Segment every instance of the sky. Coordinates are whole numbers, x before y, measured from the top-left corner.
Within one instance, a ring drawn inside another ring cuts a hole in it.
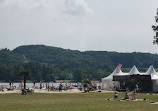
[[[155,24],[154,16],[156,15],[156,11],[158,7],[158,0],[0,0],[0,48],[8,48],[12,50],[17,47],[23,45],[31,45],[42,44],[50,46],[60,47],[66,49],[85,51],[93,50],[94,51],[106,51],[129,52],[141,52],[158,53],[158,46],[153,44],[153,39],[154,33],[150,26]]]

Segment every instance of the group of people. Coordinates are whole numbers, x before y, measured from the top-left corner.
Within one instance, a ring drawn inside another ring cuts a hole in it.
[[[55,85],[54,87],[53,83],[46,82],[46,83],[40,81],[39,86],[40,87],[36,87],[36,83],[34,81],[33,83],[33,87],[37,89],[39,88],[40,89],[45,89],[49,91],[57,91],[62,92],[63,89],[65,91],[70,90],[71,91],[74,87],[78,88],[80,91],[84,91],[83,90],[87,92],[91,91],[95,91],[98,90],[96,89],[101,90],[101,86],[97,88],[97,84],[95,83],[94,83],[91,85],[84,83],[85,84],[78,83],[74,85],[70,84],[72,83],[67,83],[63,84],[61,83],[57,86]]]
[[[17,87],[13,85],[13,82],[9,82],[9,86],[7,85],[0,85],[0,91],[4,92],[5,90],[10,91],[17,89],[15,88]]]
[[[1,85],[0,87],[0,91],[4,92],[4,90],[8,88],[6,85]]]
[[[95,83],[91,84],[91,85],[87,83],[82,83],[84,84],[80,85],[81,88],[80,89],[81,91],[84,90],[84,92],[96,91],[97,89],[97,84]],[[101,86],[98,86],[98,89],[101,90]]]
[[[125,94],[124,98],[121,100],[136,100],[138,96],[137,92],[135,91],[133,91],[130,96],[128,92],[125,93]],[[114,95],[114,100],[120,100],[118,97],[118,95],[116,91]]]
[[[65,91],[70,90],[70,92],[72,88],[73,90],[73,85],[67,83],[65,84],[60,83],[58,86],[56,86],[52,83],[51,85],[49,82],[45,83],[44,82],[40,82],[40,85],[39,89],[44,89],[49,91],[47,92],[52,91],[56,92],[57,91],[62,92],[63,89]],[[35,83],[32,84],[34,84],[34,88],[38,88],[37,89],[39,88],[35,86]]]

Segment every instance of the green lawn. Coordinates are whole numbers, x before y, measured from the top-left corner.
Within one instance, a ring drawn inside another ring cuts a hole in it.
[[[150,101],[158,101],[158,95],[151,95],[139,94],[139,98],[145,98],[145,97],[149,99],[148,101],[135,101],[137,102],[131,101],[107,101],[106,98],[111,98],[113,97],[113,93],[89,93],[69,94],[40,94],[36,93],[36,94],[29,95],[13,94],[1,94],[0,97],[0,111],[158,111],[158,105],[152,105],[151,106]],[[122,98],[124,94],[120,93],[119,92],[119,97]]]

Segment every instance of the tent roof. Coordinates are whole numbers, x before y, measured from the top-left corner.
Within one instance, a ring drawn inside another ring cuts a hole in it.
[[[113,79],[113,75],[114,75],[118,74],[123,73],[120,69],[119,73],[117,73],[117,66],[114,71],[108,76],[102,79],[105,79],[103,80],[108,79]]]
[[[108,76],[104,78],[101,79],[103,80],[107,80],[111,79],[112,81],[113,77],[114,76],[118,76],[131,75],[135,74],[146,75],[150,75],[152,80],[153,80],[157,79],[158,81],[158,74],[155,70],[153,66],[151,65],[145,73],[140,73],[136,67],[135,65],[134,65],[129,73],[124,73],[120,70],[118,74],[117,71],[118,65],[113,72]]]
[[[151,65],[148,69],[146,73],[147,75],[156,74],[156,72],[153,66]]]
[[[158,77],[158,74],[156,73],[151,75],[151,79],[154,80],[156,79],[157,81]]]
[[[120,72],[113,75],[116,76],[121,76],[128,75],[128,73],[125,73],[120,70]]]
[[[135,65],[134,65],[129,73],[129,75],[137,74],[141,74],[140,73],[136,67]]]
[[[114,71],[108,76],[102,79],[113,79],[113,75],[116,74],[117,66]]]
[[[151,65],[147,71],[146,73],[147,75],[151,75],[151,79],[158,79],[158,74],[155,70],[153,66]]]
[[[124,73],[120,70],[118,74],[117,72],[117,68],[119,67],[116,67],[114,71],[108,76],[104,78],[103,79],[103,80],[108,79],[113,79],[114,74],[115,76],[119,76],[126,75],[126,73]]]

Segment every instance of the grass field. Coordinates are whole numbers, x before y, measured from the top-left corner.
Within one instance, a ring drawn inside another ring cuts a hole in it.
[[[87,93],[67,94],[40,94],[36,93],[36,94],[29,95],[13,94],[1,94],[0,97],[0,111],[158,111],[158,105],[152,105],[151,106],[150,101],[158,101],[158,95],[151,95],[139,94],[139,97],[137,98],[146,98],[150,100],[146,101],[109,101],[105,99],[107,98],[111,98],[113,97],[113,93]],[[120,93],[119,92],[119,97],[122,98],[123,98],[124,94]]]

